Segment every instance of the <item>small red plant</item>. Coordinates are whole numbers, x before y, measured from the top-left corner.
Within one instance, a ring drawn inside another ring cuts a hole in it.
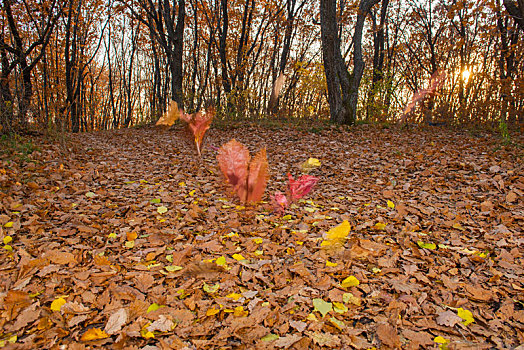
[[[442,70],[438,70],[432,74],[429,84],[427,88],[423,88],[417,91],[414,95],[412,99],[406,106],[403,112],[403,116],[405,116],[414,109],[415,106],[427,96],[432,94],[439,90],[444,84],[446,77],[446,72]]]
[[[217,159],[221,170],[227,182],[231,187],[242,203],[253,203],[261,201],[264,192],[269,178],[268,166],[266,152],[266,148],[262,149],[251,159],[249,151],[245,146],[233,139],[220,148],[218,152]]]
[[[276,191],[272,198],[272,202],[274,209],[278,212],[282,214],[288,206],[289,202],[294,202],[302,198],[308,194],[313,188],[319,180],[317,177],[310,175],[303,175],[296,180],[294,180],[293,176],[288,173],[288,192],[290,199],[283,194],[279,191]]]
[[[277,190],[273,196],[271,196],[273,209],[281,214],[282,214],[288,206],[288,200],[286,196],[282,192],[278,191]]]
[[[198,155],[201,156],[201,148],[206,131],[208,130],[213,119],[215,114],[215,109],[211,107],[202,112],[200,111],[190,115],[180,111],[180,119],[186,122],[194,137],[194,141],[197,149]]]
[[[292,202],[296,201],[305,196],[312,190],[314,186],[319,180],[317,177],[310,175],[303,175],[296,180],[293,179],[292,175],[288,173],[288,184],[290,196],[290,201]]]

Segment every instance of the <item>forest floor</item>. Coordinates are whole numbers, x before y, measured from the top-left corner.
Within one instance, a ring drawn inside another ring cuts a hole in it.
[[[400,130],[360,126],[343,130],[332,127],[312,129],[246,127],[208,130],[202,161],[180,128],[166,129],[151,127],[70,135],[64,145],[36,138],[28,147],[2,146],[0,165],[0,239],[0,346],[9,349],[77,349],[98,348],[127,349],[350,349],[391,348],[414,349],[523,349],[524,337],[524,208],[523,135],[513,135],[512,144],[503,144],[499,136],[482,132],[453,131],[441,128]],[[310,157],[319,159],[322,165],[311,173],[321,179],[312,192],[281,215],[273,211],[270,202],[244,208],[230,196],[216,164],[216,148],[233,138],[245,144],[252,153],[266,146],[271,176],[264,199],[277,190],[285,191],[287,174],[300,175],[300,165]],[[322,245],[328,231],[347,220],[352,228],[346,239],[334,246]]]

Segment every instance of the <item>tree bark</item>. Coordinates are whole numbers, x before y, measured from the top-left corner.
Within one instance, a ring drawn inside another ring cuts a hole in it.
[[[520,30],[524,32],[524,0],[503,0],[503,3],[507,11],[515,21],[517,24]]]
[[[354,124],[356,120],[356,115],[358,96],[358,90],[364,69],[364,62],[362,56],[361,42],[364,23],[366,17],[372,6],[379,2],[379,0],[361,0],[359,7],[353,40],[354,46],[354,60],[353,73],[350,75],[347,70],[345,62],[341,54],[340,47],[340,40],[338,30],[336,12],[337,7],[336,0],[320,0],[321,33],[322,49],[324,61],[324,67],[328,92],[328,100],[330,108],[331,121],[338,124]]]

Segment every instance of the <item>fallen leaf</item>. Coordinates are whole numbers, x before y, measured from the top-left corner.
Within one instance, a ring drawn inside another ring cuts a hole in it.
[[[110,335],[114,334],[120,331],[125,324],[127,323],[128,317],[128,313],[127,309],[123,308],[119,308],[116,312],[112,313],[108,320],[104,329],[105,332]]]
[[[86,342],[94,340],[104,339],[109,337],[109,334],[99,328],[92,328],[88,330],[81,336],[80,340],[84,342]]]
[[[474,322],[476,322],[475,321],[471,312],[471,311],[462,308],[458,308],[457,311],[457,315],[463,320],[462,323],[466,326]]]
[[[357,286],[361,283],[360,282],[355,276],[350,276],[346,278],[341,282],[341,286],[344,288],[348,288],[352,287]]]
[[[327,302],[322,299],[318,298],[314,298],[313,301],[314,310],[319,312],[321,313],[323,317],[328,313],[333,310],[333,305],[331,302]]]
[[[439,314],[436,320],[437,324],[442,325],[448,326],[449,327],[453,327],[458,323],[462,321],[462,320],[463,319],[453,312],[449,310],[447,310]]]
[[[60,311],[63,305],[66,304],[66,300],[64,298],[60,297],[52,301],[50,308],[53,311]]]

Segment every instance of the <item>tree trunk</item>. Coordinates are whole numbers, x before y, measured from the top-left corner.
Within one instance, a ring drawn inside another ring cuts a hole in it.
[[[347,70],[340,51],[340,40],[338,34],[336,11],[336,0],[320,0],[321,35],[323,59],[328,93],[328,100],[330,108],[330,118],[333,123],[342,124],[352,124],[355,122],[349,109],[349,90],[351,78]]]
[[[354,63],[353,76],[349,104],[349,110],[351,114],[350,120],[354,123],[356,119],[356,115],[358,99],[358,92],[365,65],[362,55],[362,50],[361,46],[362,36],[365,19],[372,7],[381,0],[361,0],[359,7],[353,40],[354,46]]]

